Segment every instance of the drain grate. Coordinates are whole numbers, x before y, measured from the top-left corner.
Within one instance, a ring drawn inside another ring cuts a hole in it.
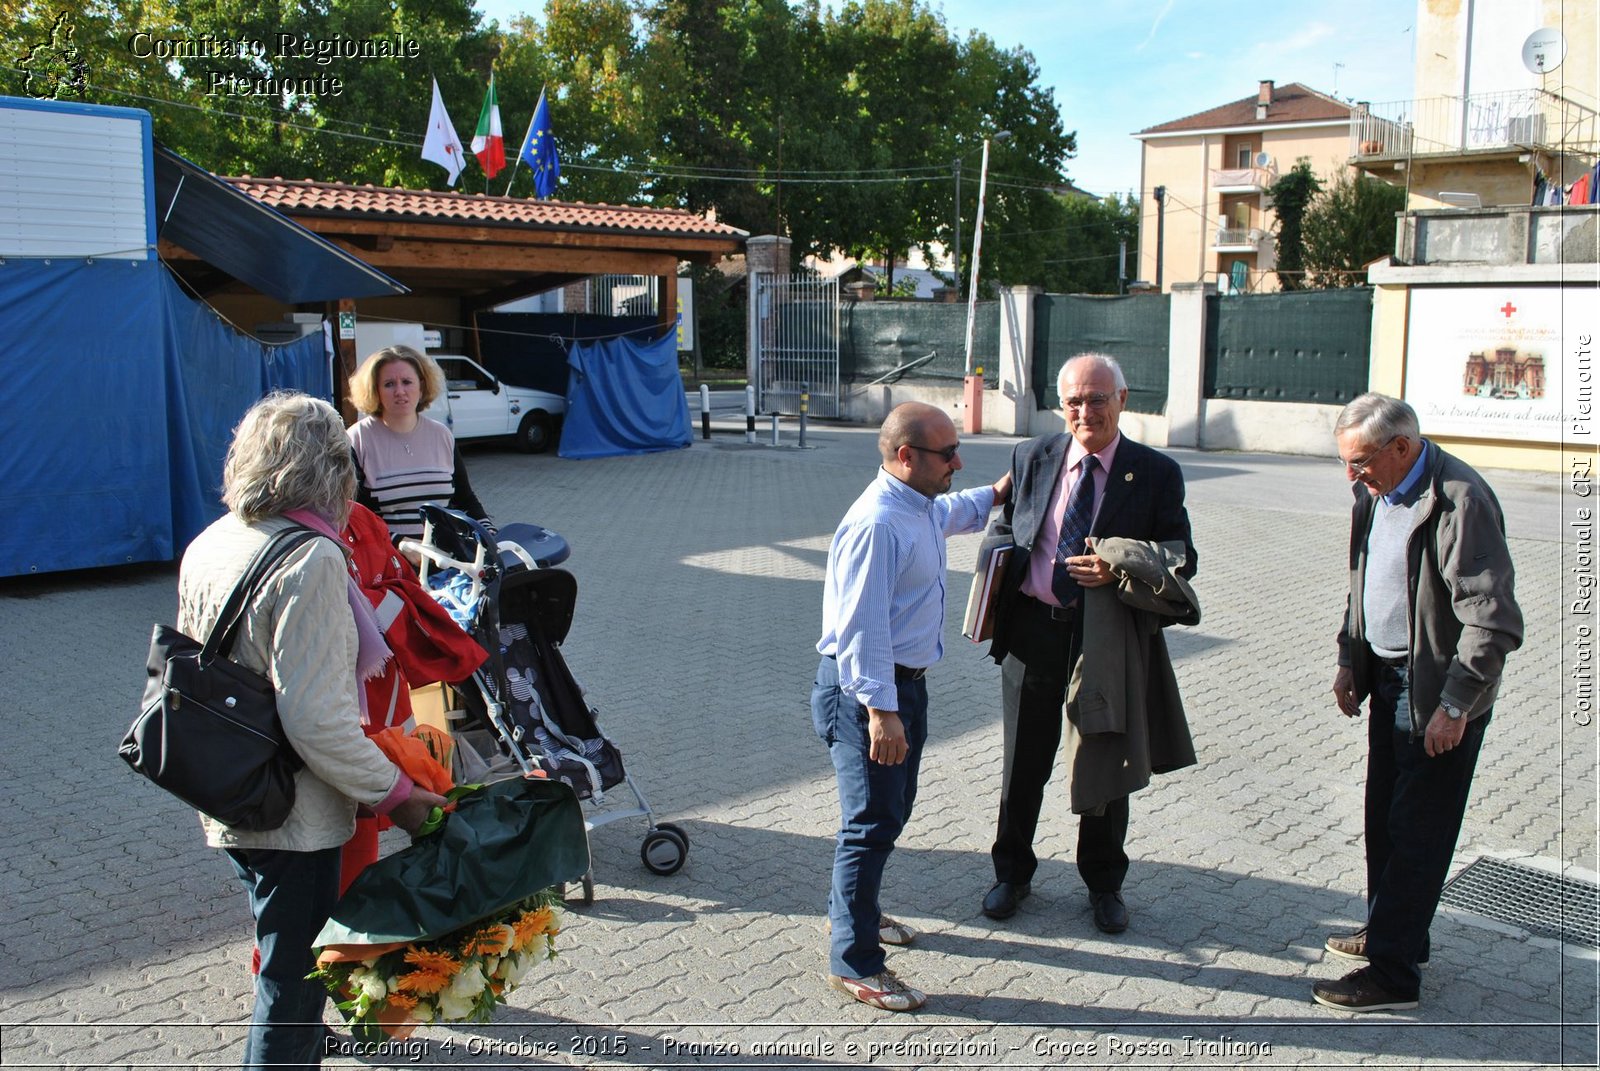
[[[1532,934],[1600,949],[1600,886],[1588,881],[1563,876],[1543,869],[1492,858],[1478,858],[1446,885],[1440,902],[1524,929]]]

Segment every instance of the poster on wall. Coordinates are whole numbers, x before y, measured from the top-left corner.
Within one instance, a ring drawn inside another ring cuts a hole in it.
[[[1568,416],[1593,403],[1589,371],[1573,367],[1573,355],[1589,352],[1600,315],[1596,311],[1592,288],[1549,286],[1491,286],[1460,288],[1419,288],[1411,290],[1404,397],[1419,414],[1423,433],[1540,442],[1563,441],[1563,410]]]

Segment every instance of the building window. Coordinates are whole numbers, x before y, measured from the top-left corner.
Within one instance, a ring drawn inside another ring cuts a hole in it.
[[[1237,146],[1237,161],[1236,166],[1240,169],[1247,169],[1253,166],[1253,147],[1247,144]]]

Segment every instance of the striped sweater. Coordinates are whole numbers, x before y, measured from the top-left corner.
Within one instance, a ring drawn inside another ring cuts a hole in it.
[[[392,431],[375,416],[367,416],[347,430],[361,477],[356,500],[381,515],[395,540],[422,537],[422,525],[418,508],[423,505],[440,505],[460,510],[477,519],[488,522],[488,515],[472,491],[451,431],[445,425],[421,415],[415,428],[406,434]]]

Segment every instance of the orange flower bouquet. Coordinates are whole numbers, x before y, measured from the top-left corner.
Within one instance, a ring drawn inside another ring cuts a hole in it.
[[[520,901],[503,912],[432,940],[376,945],[333,945],[322,949],[314,975],[327,986],[356,1037],[374,1041],[384,1033],[404,1037],[417,1025],[433,1022],[487,1021],[539,960],[556,958],[555,936],[560,932],[561,901],[552,888]]]
[[[539,959],[553,958],[560,926],[559,885],[581,879],[589,867],[586,832],[578,799],[566,784],[538,779],[515,779],[450,791],[455,811],[437,815],[439,827],[360,872],[313,943],[318,952],[316,976],[329,988],[359,1038],[375,1039],[385,1032],[402,1037],[421,1022],[485,1021]]]

